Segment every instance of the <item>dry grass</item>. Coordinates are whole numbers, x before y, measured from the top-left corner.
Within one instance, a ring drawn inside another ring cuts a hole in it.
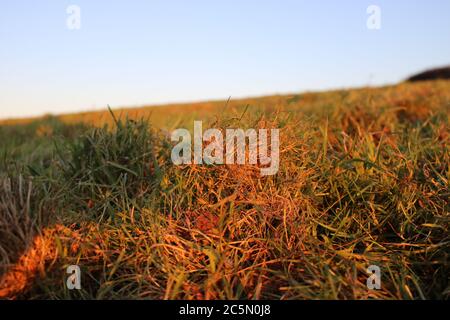
[[[42,230],[42,234],[37,234],[34,238],[28,245],[26,250],[21,255],[17,262],[10,266],[7,271],[0,276],[0,299],[5,298],[13,299],[28,289],[39,276],[45,277],[47,270],[57,258],[57,253],[54,240],[57,231],[65,228],[59,225],[56,229],[46,229]]]
[[[107,128],[101,126],[114,120],[99,113],[67,116],[34,125],[1,128],[3,134],[19,138],[21,130],[35,131],[29,138],[0,146],[4,156],[0,167],[5,178],[0,200],[2,267],[9,270],[2,279],[26,279],[19,285],[5,280],[0,291],[4,297],[28,299],[54,298],[85,299],[149,298],[156,299],[447,299],[449,295],[450,152],[449,148],[450,82],[440,81],[382,88],[272,97],[257,99],[127,111],[132,119],[147,118],[156,125],[148,128],[148,122],[126,120]],[[173,166],[170,161],[170,145],[164,132],[180,126],[191,128],[193,119],[202,120],[212,127],[281,128],[280,171],[273,177],[260,177],[257,166]],[[65,288],[65,268],[73,263],[82,267],[82,290],[70,291]],[[382,268],[382,290],[368,290],[366,268],[373,263]],[[17,186],[8,181],[20,176],[33,176],[32,189],[21,177]],[[96,125],[92,129],[73,126],[79,120]],[[43,146],[39,152],[29,153],[36,145]]]
[[[17,180],[13,181],[9,178],[2,179],[0,182],[0,239],[2,239],[0,246],[0,274],[5,272],[8,267],[12,262],[11,260],[18,258],[16,255],[26,248],[28,244],[32,241],[35,234],[35,226],[33,216],[31,212],[31,198],[33,189],[31,181],[26,181],[20,174]]]

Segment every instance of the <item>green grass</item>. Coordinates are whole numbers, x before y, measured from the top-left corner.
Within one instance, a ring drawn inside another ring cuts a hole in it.
[[[450,82],[438,81],[381,88],[294,95],[201,104],[115,112],[115,117],[98,113],[44,118],[21,124],[4,124],[0,129],[0,273],[0,297],[26,299],[143,299],[448,299],[450,294],[449,276],[450,170]],[[215,128],[280,128],[280,170],[276,176],[261,177],[255,166],[173,166],[170,159],[171,144],[166,133],[177,127],[191,128],[194,119]],[[68,291],[65,286],[66,267],[73,264],[82,267],[82,290]],[[378,265],[382,272],[382,290],[367,290],[368,265]]]

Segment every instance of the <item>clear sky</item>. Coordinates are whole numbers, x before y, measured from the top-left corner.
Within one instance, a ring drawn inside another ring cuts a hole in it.
[[[317,1],[287,0],[124,0],[120,1],[106,0],[0,0],[0,118],[16,117],[104,108],[108,104],[114,107],[160,103],[233,98],[268,94],[394,83],[417,71],[430,67],[450,64],[450,0],[321,0]],[[381,30],[370,30],[367,26],[367,8],[372,4],[381,8]],[[66,10],[69,5],[77,5],[81,10],[80,30],[71,30],[66,26],[69,15]]]

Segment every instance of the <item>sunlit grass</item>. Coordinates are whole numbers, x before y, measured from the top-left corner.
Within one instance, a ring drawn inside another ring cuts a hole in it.
[[[202,104],[115,111],[116,120],[108,112],[40,119],[27,124],[0,127],[0,259],[0,297],[96,299],[125,298],[176,299],[414,299],[449,297],[450,147],[450,82],[440,81],[382,88],[305,94]],[[167,133],[177,127],[191,128],[194,119],[216,128],[280,128],[280,170],[276,176],[260,177],[258,168],[249,165],[197,166],[173,166],[170,160],[170,144]],[[65,286],[66,267],[74,263],[82,268],[82,290],[69,291]],[[382,271],[382,290],[367,290],[368,265],[378,265]],[[12,285],[11,278],[24,278],[20,285]]]

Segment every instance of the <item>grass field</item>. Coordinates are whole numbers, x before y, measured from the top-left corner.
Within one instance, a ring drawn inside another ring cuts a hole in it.
[[[120,110],[98,112],[2,122],[0,129],[0,298],[37,299],[336,299],[446,299],[450,298],[449,269],[450,239],[450,81],[436,81],[383,87],[250,99]],[[192,128],[194,120],[203,120],[204,124],[215,128],[280,128],[280,169],[276,176],[260,177],[256,165],[174,166],[170,160],[171,144],[168,134],[175,128]],[[82,290],[68,290],[65,285],[68,265],[80,265],[82,272]],[[366,284],[370,264],[381,267],[381,290],[369,290]]]

